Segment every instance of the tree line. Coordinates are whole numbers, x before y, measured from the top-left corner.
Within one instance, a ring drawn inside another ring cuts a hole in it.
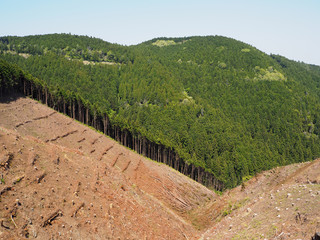
[[[235,186],[259,172],[270,168],[295,162],[307,161],[319,157],[320,151],[319,139],[320,125],[320,71],[320,67],[292,61],[280,56],[270,56],[247,44],[220,36],[154,39],[135,46],[121,46],[90,38],[68,35],[46,35],[21,38],[12,37],[0,38],[2,45],[7,47],[18,46],[24,41],[23,53],[31,55],[27,58],[3,49],[0,58],[17,65],[45,83],[50,92],[69,102],[73,99],[81,99],[81,103],[74,103],[75,114],[56,99],[55,105],[62,111],[71,111],[71,115],[76,115],[80,111],[84,120],[96,124],[102,127],[106,124],[105,118],[110,126],[116,126],[108,134],[129,145],[138,152],[145,152],[158,158],[162,149],[170,149],[174,152],[166,155],[178,156],[184,163],[205,169],[212,174],[227,187]],[[127,60],[115,65],[85,65],[80,61],[74,61],[55,49],[73,49],[78,46],[79,50],[91,49],[106,52],[111,51]],[[32,54],[28,48],[35,45],[47,50],[40,54]],[[91,106],[88,115],[85,106]]]
[[[10,64],[5,61],[0,59],[0,97],[13,91],[17,91],[33,99],[37,100],[59,112],[64,114],[83,123],[93,127],[97,130],[113,138],[121,144],[134,150],[138,153],[158,162],[166,164],[196,181],[210,188],[221,191],[225,188],[224,183],[220,181],[210,172],[199,166],[193,164],[189,164],[179,157],[175,150],[166,147],[160,144],[157,144],[140,135],[135,135],[126,129],[122,129],[116,125],[111,125],[107,113],[96,108],[78,95],[58,89],[54,89],[49,87],[42,81],[35,78],[31,75],[25,73],[18,67]]]

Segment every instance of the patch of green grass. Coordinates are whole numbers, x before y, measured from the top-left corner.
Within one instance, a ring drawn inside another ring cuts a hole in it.
[[[223,192],[218,190],[213,189],[211,190],[214,190],[215,193],[220,196],[224,193]]]
[[[275,235],[278,229],[279,228],[275,225],[272,225],[272,228],[271,226],[268,232],[266,237],[269,238],[273,238]]]
[[[250,49],[246,48],[245,48],[241,50],[241,52],[245,52],[246,53],[252,51]]]
[[[245,182],[251,179],[253,176],[249,175],[245,176],[243,176],[242,179],[243,182]]]
[[[175,45],[177,43],[172,40],[158,40],[155,42],[151,44],[159,47],[162,47],[171,45]]]
[[[261,68],[258,66],[255,67],[256,75],[253,80],[256,81],[285,81],[287,80],[285,76],[283,74],[272,67],[271,66],[266,69]]]
[[[240,208],[245,205],[246,202],[249,201],[249,198],[246,198],[233,204],[230,201],[228,205],[228,206],[223,209],[222,212],[222,216],[224,217],[232,213],[232,211],[233,211]]]

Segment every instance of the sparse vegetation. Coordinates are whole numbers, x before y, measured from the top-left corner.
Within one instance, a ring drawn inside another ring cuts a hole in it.
[[[158,40],[153,43],[151,44],[159,47],[163,47],[171,45],[175,45],[176,43],[172,40]]]
[[[256,76],[254,78],[255,81],[286,81],[286,79],[283,74],[274,69],[272,68],[274,67],[268,67],[267,69],[263,69],[257,66],[255,68],[256,72]]]
[[[241,52],[247,53],[251,51],[250,49],[246,48],[242,49],[241,48]]]

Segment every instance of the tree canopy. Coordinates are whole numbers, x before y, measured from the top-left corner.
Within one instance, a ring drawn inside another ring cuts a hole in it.
[[[19,37],[0,37],[0,58],[15,64],[35,77],[44,81],[48,86],[73,92],[97,107],[99,111],[107,113],[112,124],[128,130],[134,134],[145,137],[152,141],[174,149],[180,157],[186,161],[210,170],[229,187],[239,184],[243,179],[253,175],[257,172],[281,165],[310,160],[320,156],[320,67],[290,60],[280,56],[268,55],[249,45],[229,38],[218,36],[178,38],[158,38],[133,46],[122,46],[110,43],[94,38],[64,34]],[[15,73],[1,73],[0,84],[10,84],[10,76]]]

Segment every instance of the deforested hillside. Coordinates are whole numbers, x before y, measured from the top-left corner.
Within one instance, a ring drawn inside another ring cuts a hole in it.
[[[112,128],[112,136],[135,150],[152,158],[165,158],[171,161],[171,165],[176,164],[181,171],[203,183],[210,174],[223,183],[223,188],[237,185],[259,172],[276,166],[315,159],[320,153],[319,141],[320,121],[320,100],[319,96],[320,67],[292,61],[280,56],[270,56],[247,44],[231,39],[219,36],[155,39],[133,46],[122,46],[108,43],[101,40],[87,37],[55,34],[51,35],[20,37],[0,37],[1,58],[21,68],[26,76],[31,75],[43,83],[48,92],[56,101],[55,107],[63,109],[63,104],[60,99],[76,102],[80,99],[81,104],[89,108],[92,119],[104,119]],[[193,169],[197,168],[207,170],[203,174]]]
[[[193,227],[187,216],[188,212],[217,197],[214,192],[163,164],[151,161],[119,144],[115,141],[72,119],[20,94],[7,94],[0,98],[0,231],[0,239],[129,239],[197,239],[200,233]]]
[[[164,239],[310,239],[320,227],[319,209],[320,191],[319,159],[310,162],[294,164],[265,171],[256,175],[236,188],[224,191],[220,196],[196,182],[163,164],[158,163],[142,156],[100,133],[75,120],[86,115],[96,128],[100,122],[91,115],[80,114],[78,107],[71,98],[71,105],[65,102],[60,103],[43,84],[43,82],[27,75],[18,67],[0,60],[1,80],[0,119],[0,239],[63,239],[67,238],[122,239]],[[61,111],[65,104],[67,116],[15,91],[26,91],[26,95],[31,96]]]
[[[145,158],[119,144],[115,141],[58,112],[22,95],[10,93],[0,97],[0,239],[120,239],[273,239],[310,239],[320,227],[320,187],[319,160],[280,167],[260,173],[236,188],[226,191],[220,196],[201,185],[166,166]]]

